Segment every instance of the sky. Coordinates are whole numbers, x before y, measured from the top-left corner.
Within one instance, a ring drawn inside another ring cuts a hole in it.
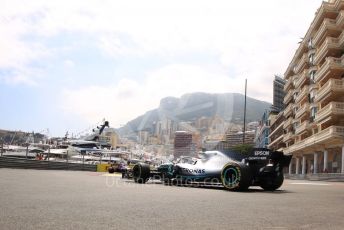
[[[77,134],[93,127],[104,119],[108,120],[111,126],[117,128],[150,110],[157,108],[161,99],[167,96],[179,97],[187,93],[197,92],[220,93],[232,92],[244,93],[244,83],[246,77],[248,82],[248,96],[272,103],[272,83],[275,74],[283,75],[298,46],[314,17],[315,12],[321,4],[321,0],[247,0],[243,1],[213,0],[175,0],[171,1],[153,0],[96,0],[92,1],[84,0],[55,1],[39,0],[0,0],[0,129],[46,132],[51,136],[63,136],[66,131]]]

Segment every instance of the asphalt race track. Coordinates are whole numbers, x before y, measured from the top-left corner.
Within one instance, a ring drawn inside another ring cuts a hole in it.
[[[344,183],[286,180],[280,190],[273,192],[266,192],[257,187],[252,188],[246,192],[231,192],[220,188],[202,187],[165,186],[157,182],[150,182],[144,185],[139,185],[127,180],[122,180],[120,176],[91,172],[27,170],[17,169],[0,169],[0,229],[149,229],[343,229],[344,223]]]

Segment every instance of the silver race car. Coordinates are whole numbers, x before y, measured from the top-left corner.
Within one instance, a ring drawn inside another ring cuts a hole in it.
[[[230,190],[246,190],[250,186],[261,186],[264,190],[268,190],[272,191],[278,189],[282,184],[284,179],[283,168],[288,166],[291,160],[291,156],[285,155],[281,152],[271,151],[268,149],[254,149],[251,153],[246,155],[233,152],[207,151],[200,153],[197,158],[193,157],[182,157],[174,163],[165,163],[152,170],[148,164],[141,162],[137,163],[132,169],[132,177],[136,183],[145,183],[150,179],[159,179],[168,184],[192,184],[197,183],[217,185],[221,185]]]

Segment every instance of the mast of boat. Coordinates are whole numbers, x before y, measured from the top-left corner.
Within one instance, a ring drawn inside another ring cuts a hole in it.
[[[243,144],[245,144],[245,139],[246,123],[246,105],[247,89],[247,79],[245,79],[245,92],[244,107],[244,119],[243,134]]]

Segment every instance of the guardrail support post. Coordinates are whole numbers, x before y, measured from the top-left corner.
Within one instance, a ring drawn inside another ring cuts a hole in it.
[[[0,149],[1,158],[3,155],[3,149],[4,147],[2,137],[1,139],[1,151]]]

